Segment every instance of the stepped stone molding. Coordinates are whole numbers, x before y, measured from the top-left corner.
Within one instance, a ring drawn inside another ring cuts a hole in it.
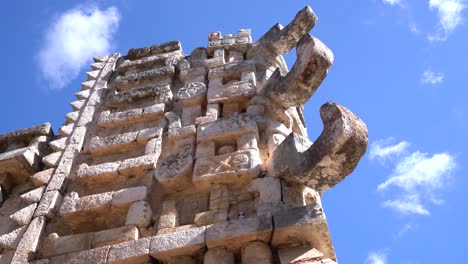
[[[309,140],[303,114],[305,103],[311,98],[326,76],[334,60],[333,52],[320,40],[309,34],[318,20],[311,7],[304,7],[287,26],[276,24],[255,42],[249,29],[240,29],[235,34],[209,33],[207,46],[196,48],[187,55],[177,40],[129,50],[126,55],[116,54],[95,57],[65,119],[56,136],[49,123],[0,135],[0,263],[162,263],[166,264],[227,263],[336,263],[337,258],[333,247],[320,194],[337,184],[354,171],[367,147],[367,127],[357,116],[344,106],[331,102],[325,103],[320,109],[324,130],[314,142]],[[282,55],[296,48],[297,59],[289,71]]]

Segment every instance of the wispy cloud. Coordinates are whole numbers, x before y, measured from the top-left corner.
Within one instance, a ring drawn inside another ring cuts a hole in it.
[[[455,30],[455,28],[462,24],[463,20],[463,15],[462,13],[466,6],[464,5],[465,0],[429,0],[429,8],[432,10],[436,10],[439,19],[438,28],[435,34],[428,35],[428,39],[431,41],[443,41],[447,40],[448,36]]]
[[[372,143],[370,148],[369,157],[371,159],[377,158],[384,161],[390,158],[397,156],[401,154],[408,148],[410,144],[408,142],[404,141],[397,143],[393,143],[396,141],[392,138],[386,138],[388,139],[380,140],[376,141]]]
[[[393,209],[402,214],[409,214],[430,215],[428,204],[439,205],[444,202],[436,194],[444,189],[451,180],[452,173],[456,167],[455,157],[448,153],[439,153],[432,155],[418,151],[410,153],[405,152],[403,156],[395,161],[393,171],[385,181],[377,186],[377,191],[388,193],[393,197],[383,202],[383,206]],[[382,157],[386,157],[392,154],[403,153],[400,149],[405,149],[410,144],[404,141],[397,144],[387,147],[379,149]]]
[[[444,78],[445,77],[443,73],[439,72],[434,72],[431,70],[425,70],[422,75],[421,79],[421,83],[425,84],[429,84],[434,85],[442,83]]]
[[[381,0],[384,2],[382,3],[388,4],[393,6],[394,5],[400,5],[402,2],[402,0]]]
[[[98,55],[106,55],[110,53],[111,43],[114,34],[118,27],[120,18],[117,8],[112,7],[102,10],[94,6],[80,6],[67,11],[59,16],[48,28],[45,35],[45,41],[41,49],[38,54],[38,59],[40,70],[44,79],[48,81],[50,89],[58,89],[62,88],[68,84],[79,75],[80,71],[87,63],[91,57]]]
[[[386,264],[387,262],[387,253],[382,251],[377,251],[379,252],[370,252],[367,258],[366,259],[365,264]]]

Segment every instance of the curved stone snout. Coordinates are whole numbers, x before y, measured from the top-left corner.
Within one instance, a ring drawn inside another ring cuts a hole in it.
[[[366,150],[368,142],[368,131],[365,123],[361,120],[348,109],[332,102],[328,102],[320,108],[320,113],[324,128],[321,134],[314,143],[310,142],[307,138],[301,136],[293,132],[274,150],[270,165],[269,172],[273,176],[280,177],[287,181],[303,184],[321,192],[328,190],[342,180],[354,170]]]
[[[332,51],[322,42],[309,34],[305,34],[299,41],[296,47],[297,59],[291,70],[283,78],[278,68],[269,79],[264,90],[265,95],[280,105],[286,108],[293,106],[304,105],[315,92],[327,75],[328,69],[332,66],[334,58]]]

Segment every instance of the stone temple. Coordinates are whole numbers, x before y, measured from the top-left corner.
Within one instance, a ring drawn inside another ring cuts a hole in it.
[[[69,263],[125,263],[204,264],[337,263],[321,201],[321,194],[341,181],[354,170],[367,147],[367,126],[347,108],[331,102],[326,103],[319,109],[324,128],[320,136],[313,142],[308,139],[302,111],[303,107],[324,79],[333,62],[333,54],[321,41],[309,34],[317,19],[310,7],[304,7],[287,26],[276,24],[257,41],[253,43],[250,30],[242,29],[235,34],[209,33],[207,48],[197,48],[189,54],[184,53],[178,40],[130,50],[126,56],[118,54],[96,57],[79,91],[63,126],[54,134],[49,123],[0,135],[0,263],[64,264]],[[282,55],[296,47],[297,60],[289,71]]]

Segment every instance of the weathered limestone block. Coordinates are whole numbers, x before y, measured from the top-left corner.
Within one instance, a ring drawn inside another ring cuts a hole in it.
[[[119,166],[123,162],[119,161],[114,162],[109,162],[90,166],[86,163],[82,163],[79,167],[77,173],[77,178],[81,181],[88,182],[105,181],[109,180],[113,178],[117,175]]]
[[[255,192],[259,193],[258,205],[256,203],[256,209],[259,214],[268,212],[273,211],[277,209],[281,202],[281,184],[279,179],[271,177],[265,177],[263,178],[257,178],[250,182],[247,187],[247,191],[251,192]]]
[[[273,259],[271,250],[269,246],[264,242],[259,241],[255,241],[247,244],[242,250],[242,263],[245,264],[253,263],[258,264],[269,264],[273,263]]]
[[[317,263],[324,263],[319,261],[324,255],[319,251],[314,248],[311,248],[307,246],[299,246],[297,247],[287,247],[278,249],[278,255],[280,260],[280,264],[289,264],[312,263],[316,263],[313,261],[317,261]]]
[[[128,211],[128,212],[125,224],[128,225],[135,225],[139,227],[140,228],[145,228],[149,226],[151,222],[152,216],[152,211],[150,206],[144,201],[139,201],[132,203]]]
[[[230,204],[229,199],[229,191],[226,185],[223,185],[219,188],[215,189],[210,192],[210,199],[209,206],[210,210],[223,209],[228,209]]]
[[[18,226],[22,226],[28,224],[31,220],[33,216],[35,210],[37,206],[37,203],[34,203],[18,211],[11,215],[10,214],[10,218],[16,222]]]
[[[59,152],[55,152],[44,157],[43,157],[42,161],[48,168],[53,167],[57,167],[63,152],[61,151]]]
[[[117,69],[120,73],[124,73],[130,70],[135,70],[139,68],[143,68],[148,67],[159,65],[171,65],[173,60],[177,60],[184,56],[182,50],[176,50],[174,51],[166,52],[159,54],[153,55],[139,59],[133,60],[127,59],[119,64]]]
[[[106,101],[106,106],[111,107],[118,107],[122,105],[129,104],[144,98],[153,97],[156,103],[165,103],[171,101],[173,97],[173,95],[169,84],[157,84],[139,88],[135,88],[128,91],[113,94],[109,94]]]
[[[66,145],[67,138],[65,137],[63,138],[49,142],[49,146],[55,151],[61,151],[65,149]]]
[[[21,240],[16,248],[15,253],[11,262],[11,264],[19,264],[26,263],[34,258],[34,255],[37,249],[39,242],[40,237],[44,229],[45,225],[45,217],[37,217],[32,220],[23,236],[22,236]]]
[[[21,195],[20,196],[23,202],[28,205],[39,202],[45,189],[45,186],[42,186],[40,187],[28,192]]]
[[[204,254],[204,258],[203,263],[206,264],[234,264],[235,262],[234,254],[223,247],[218,247],[210,249]]]
[[[209,189],[220,184],[228,184],[243,185],[248,183],[260,173],[260,169],[261,159],[260,161],[258,150],[242,150],[231,153],[210,157],[204,157],[197,160],[194,167],[193,178],[193,182],[196,187],[200,189]]]
[[[62,126],[59,130],[60,135],[65,137],[71,134],[76,125],[73,123],[71,124],[66,124]]]
[[[92,248],[92,233],[63,236],[59,237],[56,233],[52,233],[45,239],[43,243],[41,252],[43,257],[51,257],[70,253],[88,250]]]
[[[89,151],[93,154],[103,154],[113,152],[126,152],[133,147],[138,145],[136,140],[138,134],[138,131],[129,132],[121,134],[113,135],[105,137],[96,136],[90,139]]]
[[[159,218],[158,227],[157,226],[158,229],[171,228],[175,228],[178,224],[178,216],[176,206],[176,200],[172,199],[167,199],[163,201],[162,206],[162,210],[161,214]]]
[[[182,47],[180,42],[176,40],[172,41],[166,42],[163,43],[147,47],[141,48],[133,48],[129,50],[127,55],[126,57],[130,60],[134,60],[153,55],[157,55],[163,53],[171,52],[173,51],[182,50]]]
[[[198,66],[198,67],[183,69],[180,70],[179,76],[180,80],[187,83],[187,82],[196,80],[201,81],[205,81],[206,69],[204,66]]]
[[[9,233],[1,235],[0,238],[0,245],[2,248],[11,250],[12,249],[16,249],[27,227],[26,225],[16,229]]]
[[[138,228],[132,225],[125,226],[101,231],[93,233],[92,247],[94,248],[106,246],[113,245],[128,241],[137,240],[139,236]]]
[[[0,153],[0,175],[4,174],[8,174],[12,176],[11,179],[15,184],[21,184],[27,181],[30,175],[34,173],[39,170],[40,164],[40,158],[37,154],[37,149],[34,147],[25,147],[16,149],[2,153]]]
[[[227,221],[228,215],[228,210],[226,209],[220,209],[216,210],[213,210],[196,214],[195,217],[194,221],[197,226],[204,226],[220,222]]]
[[[205,246],[205,227],[198,227],[196,228],[191,228],[186,230],[173,232],[173,233],[158,235],[151,238],[150,251],[151,256],[161,261],[167,261],[173,257],[177,256],[188,255],[194,255],[198,251],[202,250]]]
[[[138,187],[133,187],[120,190],[113,193],[112,201],[112,205],[115,206],[125,206],[129,204],[134,202],[143,200],[146,198],[147,194],[147,187],[145,186],[140,186]]]
[[[246,114],[240,114],[232,117],[220,119],[213,122],[202,124],[198,126],[197,133],[197,139],[198,143],[211,140],[220,141],[222,142],[224,138],[225,139],[232,140],[230,139],[235,138],[242,134],[254,133],[258,133],[258,129],[255,121],[250,115]]]
[[[204,60],[203,63],[206,68],[209,69],[216,67],[218,67],[224,64],[225,64],[225,53],[224,49],[216,49],[213,53],[213,57],[209,59]]]
[[[123,243],[111,246],[108,255],[106,263],[132,264],[137,263],[150,263],[151,259],[149,254],[150,242],[150,238],[143,238],[137,240],[125,242]]]
[[[94,70],[99,70],[103,68],[105,68],[103,67],[107,64],[104,62],[97,62],[90,64],[91,69]]]
[[[192,144],[186,144],[178,149],[177,152],[169,156],[161,161],[158,165],[155,170],[155,177],[158,182],[167,190],[176,191],[181,190],[185,188],[192,183],[190,177],[192,175],[193,157],[193,148]]]
[[[207,227],[206,232],[206,243],[208,248],[214,248],[219,246],[223,246],[228,248],[239,249],[248,242],[257,240],[265,242],[269,242],[272,232],[272,225],[271,218],[267,216],[253,216],[248,218],[232,220],[228,222],[217,223]]]
[[[106,263],[107,256],[109,252],[110,247],[109,246],[105,247],[102,247],[85,251],[67,254],[50,258],[49,264],[61,264],[65,263],[70,264],[80,264],[85,263],[102,264]]]
[[[61,215],[65,215],[74,213],[79,212],[83,213],[96,211],[100,211],[104,212],[110,205],[112,201],[113,197],[113,192],[109,192],[97,194],[86,196],[80,198],[76,192],[72,192],[65,196],[59,212]]]
[[[328,70],[333,63],[333,53],[319,40],[308,34],[303,36],[297,45],[296,49],[297,55],[297,59],[291,70],[286,76],[282,77],[278,68],[269,79],[264,90],[265,95],[270,98],[278,104],[286,108],[293,106],[299,106],[304,105],[315,92],[328,73]]]
[[[251,36],[250,29],[239,29],[237,36],[233,36],[232,34],[228,34],[223,37],[220,32],[214,32],[210,33],[209,38],[208,49],[207,47],[208,54],[212,54],[216,50],[220,49],[224,49],[232,51],[236,51],[241,53],[245,53],[252,45],[252,40]]]
[[[157,68],[144,71],[136,73],[132,73],[124,75],[117,75],[114,79],[110,81],[111,86],[120,89],[125,90],[130,88],[133,86],[140,86],[149,84],[155,81],[164,81],[170,79],[174,76],[175,72],[175,68],[172,66],[165,66],[163,67]]]
[[[101,112],[98,121],[98,125],[101,127],[107,127],[122,126],[140,122],[143,122],[155,120],[162,118],[164,113],[165,105],[161,103],[156,103],[154,105],[142,108],[136,108],[119,112],[115,112],[111,113],[109,110]]]
[[[275,228],[271,242],[273,246],[283,246],[303,244],[304,245],[308,245],[320,251],[326,257],[335,259],[335,253],[331,241],[325,216],[324,214],[315,210],[314,205],[309,205],[309,206],[290,208],[286,208],[273,213]]]
[[[43,215],[47,216],[47,218],[51,219],[56,215],[54,214],[58,211],[62,201],[62,197],[61,193],[57,190],[52,190],[54,191],[49,191],[45,192],[34,214],[34,217],[43,216]]]
[[[320,111],[324,126],[324,130],[316,141],[312,144],[309,140],[292,132],[274,151],[268,172],[272,175],[279,176],[285,180],[304,184],[321,192],[325,191],[344,179],[348,175],[352,172],[365,152],[367,147],[367,126],[348,109],[330,102],[323,105]]]
[[[143,175],[153,170],[158,159],[160,153],[153,153],[155,154],[150,154],[134,158],[123,160],[121,164],[118,169],[119,174],[126,176],[131,175]]]

